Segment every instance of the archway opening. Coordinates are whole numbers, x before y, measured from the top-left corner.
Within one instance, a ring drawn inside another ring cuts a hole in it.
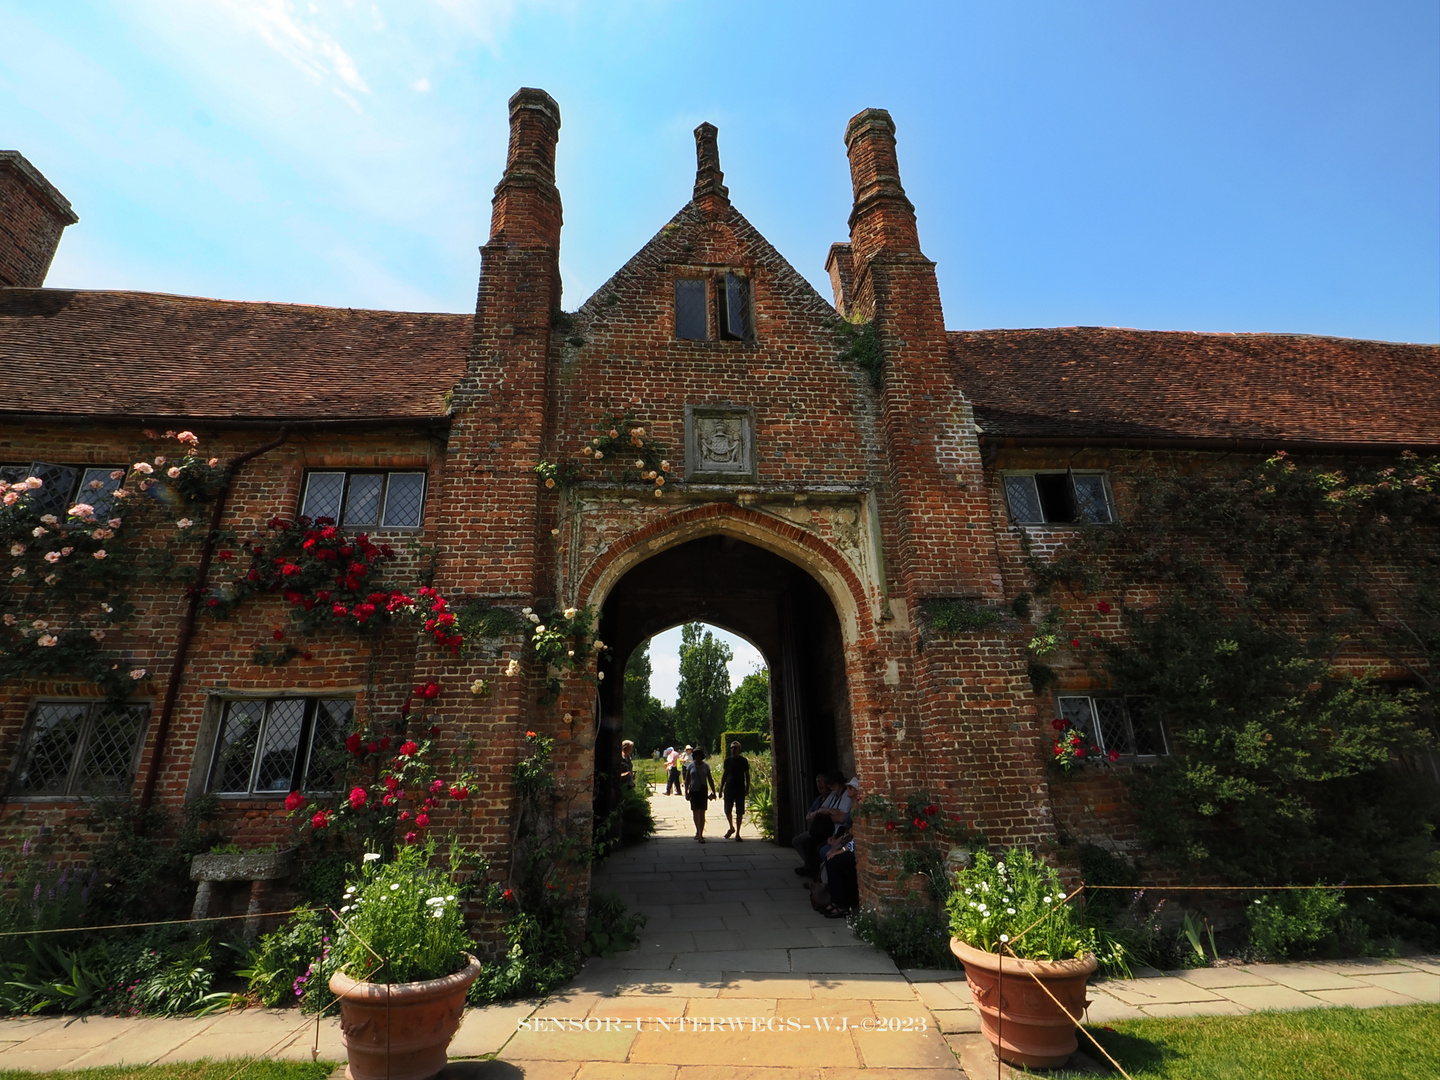
[[[636,648],[659,632],[686,622],[709,623],[745,638],[759,649],[770,672],[771,747],[774,758],[777,839],[783,843],[800,830],[813,792],[813,775],[816,769],[853,771],[854,757],[845,663],[839,617],[826,591],[801,567],[759,546],[728,535],[710,535],[670,547],[631,568],[607,594],[600,613],[599,634],[612,650],[599,695],[600,720],[595,748],[597,813],[605,813],[615,797],[608,778],[618,775],[619,746],[624,726],[624,665]]]

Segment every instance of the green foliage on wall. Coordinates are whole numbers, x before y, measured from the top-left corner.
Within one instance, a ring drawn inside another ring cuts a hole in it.
[[[1118,606],[1124,634],[1088,639],[1084,647],[1119,693],[1146,697],[1163,709],[1173,753],[1133,772],[1132,785],[1145,843],[1158,860],[1188,872],[1243,883],[1425,881],[1438,873],[1430,845],[1440,813],[1434,793],[1407,776],[1399,763],[1433,742],[1440,636],[1440,463],[1409,455],[1346,472],[1277,455],[1234,476],[1190,475],[1154,470],[1136,476],[1123,527],[1088,526],[1054,561],[1028,560],[1040,598],[1054,609]],[[1409,674],[1409,685],[1383,684],[1338,661],[1376,653]],[[1396,897],[1396,904],[1418,910],[1426,900]]]

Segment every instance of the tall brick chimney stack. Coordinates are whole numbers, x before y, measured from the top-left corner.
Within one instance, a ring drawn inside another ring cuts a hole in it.
[[[730,206],[728,188],[723,184],[724,175],[720,168],[718,145],[718,129],[706,121],[695,129],[697,169],[693,198],[705,218],[719,217]]]
[[[522,87],[509,101],[510,131],[506,170],[495,190],[493,204],[491,243],[504,243],[530,249],[541,247],[558,251],[563,214],[560,195],[555,184],[555,154],[561,120],[558,104],[543,90]]]
[[[914,209],[901,184],[896,150],[895,125],[887,110],[867,109],[853,117],[847,126],[845,140],[852,178],[854,205],[849,219],[853,264],[857,274],[863,274],[870,261],[878,256],[922,258]]]
[[[844,133],[854,192],[849,249],[832,248],[830,264],[849,318],[874,322],[883,356],[881,403],[890,491],[899,522],[894,560],[913,610],[925,597],[951,595],[1000,597],[1001,585],[972,411],[955,383],[934,264],[921,251],[914,207],[901,185],[896,149],[896,127],[888,111],[869,108],[851,119]]]
[[[68,202],[19,151],[0,151],[0,287],[42,288],[65,227],[79,220]]]

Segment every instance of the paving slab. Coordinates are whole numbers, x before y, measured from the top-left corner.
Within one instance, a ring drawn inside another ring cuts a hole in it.
[[[716,971],[659,972],[652,974],[638,971],[631,973],[631,979],[617,988],[617,996],[672,996],[689,998],[704,997],[718,997],[722,988],[728,984],[724,972]]]
[[[1281,985],[1300,991],[1353,988],[1358,984],[1356,980],[1319,966],[1307,964],[1293,965],[1266,964],[1248,966],[1248,970]]]
[[[723,965],[725,970],[741,973],[790,973],[792,969],[791,952],[783,948],[760,950],[733,949],[723,952],[700,952],[677,955],[671,970],[680,971],[713,969],[718,963]]]
[[[167,1020],[157,1018],[147,1023],[137,1024],[125,1033],[123,1038],[111,1040],[91,1047],[74,1060],[72,1067],[83,1068],[123,1064],[135,1065],[152,1063],[163,1059],[182,1060],[172,1053],[211,1027],[214,1021],[211,1017],[201,1021]]]
[[[50,1022],[26,1037],[22,1049],[26,1052],[49,1050],[75,1051],[92,1048],[123,1037],[140,1027],[142,1022],[132,1018],[104,1017],[88,1017],[79,1020]]]
[[[962,983],[957,988],[954,984],[931,982],[912,984],[920,999],[929,1008],[939,1010],[952,1010],[965,1009],[971,1007],[971,997],[967,985]]]
[[[911,968],[902,970],[902,974],[913,983],[964,981],[964,972],[948,969],[935,969]]]
[[[640,1064],[632,1062],[617,1063],[611,1062],[587,1062],[581,1066],[575,1080],[675,1080],[679,1066],[665,1064]]]
[[[1362,974],[1357,977],[1357,981],[1373,985],[1418,1001],[1440,1003],[1440,973],[1434,974],[1421,971],[1374,974]]]
[[[450,1057],[478,1057],[482,1055],[497,1054],[517,1032],[519,1022],[532,1016],[538,1011],[535,1003],[529,1001],[466,1009],[460,1027],[450,1045],[449,1051]],[[573,1004],[566,1004],[558,1007],[568,1009],[573,1008]]]
[[[811,976],[812,996],[819,998],[826,997],[843,997],[868,1000],[896,999],[910,1001],[915,999],[914,991],[908,982],[896,972],[893,976],[881,973],[859,973],[847,976],[837,976],[818,974]]]
[[[1273,981],[1252,971],[1236,967],[1216,967],[1210,968],[1182,969],[1171,971],[1169,975],[1182,979],[1195,985],[1209,989],[1220,989],[1235,986],[1273,985]]]
[[[1356,987],[1336,990],[1317,990],[1308,992],[1310,996],[1316,998],[1324,1005],[1364,1008],[1398,1005],[1412,1005],[1417,1003],[1417,999],[1379,986],[1360,985]]]
[[[720,1066],[698,1065],[683,1065],[678,1068],[675,1080],[819,1080],[830,1071],[806,1065],[774,1066],[750,1065],[730,1065]]]
[[[737,998],[764,997],[777,999],[784,998],[813,998],[811,981],[807,976],[775,974],[759,975],[743,977],[738,973],[732,973],[731,981],[718,994],[721,1000]]]
[[[1186,980],[1162,975],[1157,977],[1122,980],[1103,980],[1096,988],[1126,1003],[1143,1007],[1150,1004],[1167,1003],[1217,1002],[1223,1000],[1221,995]]]
[[[794,950],[791,955],[792,969],[797,973],[831,973],[840,974],[879,973],[899,975],[892,959],[882,952],[867,946],[860,948],[837,947],[816,949]]]
[[[979,1014],[972,1009],[967,1008],[962,1010],[932,1010],[932,1014],[940,1031],[945,1034],[959,1034],[979,1032],[981,1028]]]
[[[1126,1003],[1103,992],[1099,992],[1092,986],[1089,992],[1089,1004],[1086,1010],[1086,1023],[1109,1023],[1116,1020],[1135,1019],[1143,1018],[1145,1014],[1137,1006]]]
[[[87,1051],[80,1049],[51,1048],[35,1050],[13,1049],[6,1047],[3,1068],[37,1072],[45,1072],[70,1069],[77,1058]]]
[[[1225,1015],[1245,1015],[1255,1010],[1227,998],[1214,1001],[1179,1003],[1156,1003],[1143,1006],[1140,1010],[1147,1016],[1158,1018]]]
[[[1227,989],[1227,996],[1231,1000],[1255,1010],[1290,1010],[1316,1007],[1324,1003],[1319,998],[1284,985],[1236,987]]]
[[[841,1033],[789,1028],[784,1021],[774,1020],[777,1030],[747,1030],[687,1031],[682,1034],[645,1031],[636,1036],[629,1060],[637,1062],[662,1062],[683,1065],[742,1066],[773,1065],[785,1062],[803,1062],[811,1068],[861,1065],[853,1040]]]
[[[506,1043],[499,1055],[500,1060],[514,1061],[551,1060],[578,1064],[583,1061],[625,1061],[638,1035],[632,1021],[616,1020],[610,1030],[554,1030],[548,1027],[543,1030],[520,1030]]]
[[[743,1016],[768,1017],[777,1015],[777,999],[769,997],[722,997],[713,998],[697,998],[689,999],[685,1010],[686,1016],[697,1017],[724,1016]]]
[[[926,1013],[924,1030],[895,1030],[851,1032],[851,1036],[866,1069],[880,1066],[904,1069],[938,1069],[953,1065],[955,1059],[940,1030]]]

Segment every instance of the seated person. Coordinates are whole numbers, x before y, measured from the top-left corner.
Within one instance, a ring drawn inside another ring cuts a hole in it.
[[[831,838],[850,810],[850,802],[845,793],[845,779],[842,772],[832,771],[825,776],[828,792],[818,807],[806,815],[807,831],[794,837],[791,843],[802,857],[803,865],[794,869],[796,874],[811,880],[817,880],[821,865],[820,846]]]

